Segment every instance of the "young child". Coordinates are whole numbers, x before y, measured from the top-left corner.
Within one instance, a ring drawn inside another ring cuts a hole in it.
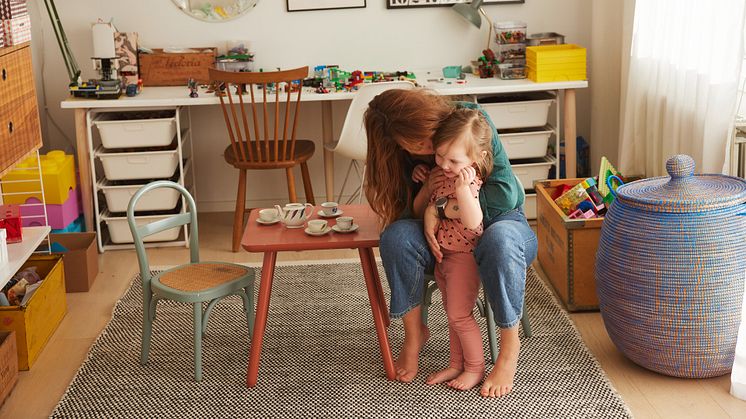
[[[429,375],[426,382],[430,384],[445,383],[454,389],[463,390],[471,389],[480,383],[484,375],[485,365],[480,329],[472,313],[480,288],[480,279],[473,251],[482,233],[482,213],[478,196],[480,186],[492,167],[492,134],[489,126],[478,110],[462,108],[457,108],[441,123],[433,138],[436,166],[430,174],[426,165],[418,165],[413,172],[413,180],[420,182],[432,177],[444,179],[431,192],[430,203],[435,204],[439,197],[457,201],[458,218],[447,219],[441,214],[436,235],[437,241],[443,252],[443,260],[435,265],[435,277],[447,315],[450,346],[450,359],[448,367]]]

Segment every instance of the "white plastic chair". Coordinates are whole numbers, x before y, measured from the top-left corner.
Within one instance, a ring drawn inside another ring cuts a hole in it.
[[[393,81],[366,84],[362,85],[350,104],[340,136],[338,141],[324,146],[327,150],[332,151],[351,160],[338,197],[337,202],[341,202],[343,194],[353,167],[360,181],[360,185],[346,203],[351,203],[357,197],[362,203],[362,190],[367,152],[367,137],[363,121],[363,115],[371,100],[380,93],[390,89],[413,89],[414,85],[408,81]]]

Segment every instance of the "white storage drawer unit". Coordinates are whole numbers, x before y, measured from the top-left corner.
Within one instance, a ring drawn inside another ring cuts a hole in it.
[[[136,112],[113,112],[99,113],[92,122],[98,129],[103,146],[108,149],[113,149],[135,147],[153,147],[168,146],[172,141],[176,133],[176,119],[174,110],[164,110],[160,111]]]
[[[542,127],[546,125],[548,120],[549,108],[556,97],[546,92],[538,92],[530,94],[481,97],[477,100],[480,105],[489,116],[498,130],[503,129],[537,127]]]
[[[108,210],[112,212],[126,212],[131,198],[144,184],[131,184],[118,185],[106,179],[102,179],[99,183],[99,188],[104,194]],[[156,211],[173,210],[178,204],[180,194],[176,189],[168,188],[162,188],[143,195],[135,209],[137,211]]]
[[[523,131],[507,129],[499,132],[499,137],[509,159],[516,159],[539,158],[545,156],[547,152],[547,147],[551,136],[554,131],[551,127],[547,126],[541,130]]]
[[[527,219],[537,219],[536,193],[525,194],[524,209],[524,213]]]
[[[105,177],[110,180],[127,180],[140,179],[169,178],[173,176],[178,166],[179,158],[177,149],[161,151],[127,152],[111,152],[100,146],[96,151],[95,155],[99,158],[103,166]]]
[[[540,159],[534,159],[512,162],[511,166],[514,173],[524,187],[524,189],[532,189],[535,180],[544,180],[548,178],[550,168],[555,163],[555,159],[548,156]]]
[[[114,217],[105,212],[101,218],[106,222],[110,236],[111,242],[118,244],[134,242],[126,216],[122,217]],[[178,238],[181,227],[176,227],[143,238],[143,242],[173,241]],[[137,225],[142,225],[168,218],[175,214],[167,214],[165,215],[159,215],[137,216],[135,217]]]

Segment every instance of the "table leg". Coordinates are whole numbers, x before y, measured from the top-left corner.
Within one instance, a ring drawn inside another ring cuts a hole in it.
[[[577,161],[576,138],[577,134],[576,127],[576,94],[574,89],[566,89],[564,92],[564,128],[565,150],[565,158],[566,178],[575,178],[577,175]]]
[[[381,307],[381,303],[378,292],[377,287],[374,283],[377,275],[373,272],[376,270],[375,261],[371,256],[370,249],[360,248],[359,252],[368,294],[378,338],[386,376],[388,380],[395,380],[395,370],[393,358],[390,348],[385,324]]]
[[[324,163],[325,177],[326,201],[334,201],[334,153],[328,150],[324,146]],[[322,135],[323,143],[325,146],[334,142],[333,134],[332,101],[322,101]]]
[[[254,387],[257,382],[260,359],[270,300],[271,289],[277,254],[277,252],[265,252],[264,255],[260,285],[256,307],[254,330],[251,341],[248,369],[247,370],[247,387]]]
[[[371,262],[372,271],[374,275],[374,282],[376,286],[376,290],[378,294],[380,305],[381,312],[383,316],[385,326],[389,327],[390,323],[390,319],[387,306],[385,297],[383,292],[382,285],[378,271],[377,266],[375,259],[375,255],[372,248],[367,248],[367,252],[372,263]]]
[[[87,109],[75,109],[74,119],[75,119],[76,142],[77,160],[79,171],[80,190],[86,231],[94,231],[94,218],[92,188],[91,169],[90,164],[88,140],[88,133],[86,119]]]

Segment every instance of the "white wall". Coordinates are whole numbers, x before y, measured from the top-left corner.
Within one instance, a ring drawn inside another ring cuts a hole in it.
[[[196,47],[213,46],[224,47],[226,40],[249,39],[256,54],[256,66],[267,68],[325,64],[338,64],[345,69],[409,70],[467,63],[478,56],[487,38],[487,24],[479,31],[447,8],[386,10],[386,0],[367,0],[368,8],[288,13],[284,0],[261,0],[254,10],[236,20],[219,24],[202,22],[185,15],[168,0],[57,0],[57,7],[73,51],[86,77],[96,77],[89,58],[93,52],[89,25],[98,18],[113,19],[120,31],[139,32],[141,45],[149,47],[180,46]],[[42,117],[46,145],[51,148],[63,148],[71,152],[74,141],[73,111],[59,109],[59,102],[65,99],[68,77],[42,0],[31,1],[36,74],[41,102],[47,106],[49,118]],[[221,153],[228,140],[213,132],[222,132],[222,121],[217,109],[202,107],[193,109],[197,159],[199,201],[203,208],[229,210],[235,201],[236,172],[223,161]],[[568,41],[591,47],[592,0],[527,0],[525,4],[484,6],[493,20],[525,20],[530,33],[552,31],[565,34]],[[315,195],[319,197],[324,193],[319,104],[308,104],[299,137],[317,140],[317,151],[310,163]],[[255,201],[280,202],[286,199],[284,176],[279,170],[267,181],[268,173],[250,173],[249,185],[261,178],[262,186],[258,189],[249,187],[248,200]],[[590,139],[590,89],[605,89],[593,83],[593,66],[589,65],[590,88],[578,94],[578,134]],[[347,104],[335,104],[335,127],[338,134]],[[336,186],[340,186],[346,162],[338,160]]]

